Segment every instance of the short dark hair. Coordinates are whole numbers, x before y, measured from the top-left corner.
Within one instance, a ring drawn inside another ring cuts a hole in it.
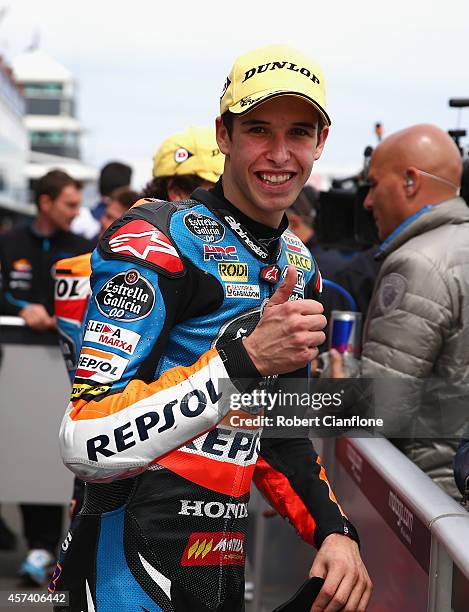
[[[140,197],[139,193],[127,187],[119,187],[112,192],[109,196],[111,200],[115,200],[125,208],[130,209]]]
[[[227,131],[230,139],[232,139],[234,114],[228,110],[221,115],[221,120]],[[318,118],[317,131],[318,139],[322,131],[325,126],[325,123],[321,115],[318,112]]]
[[[101,169],[99,180],[99,191],[102,196],[109,196],[116,188],[129,186],[131,179],[132,171],[131,167],[124,163],[118,162],[110,162]]]
[[[34,188],[35,192],[35,202],[38,207],[41,196],[45,195],[49,196],[51,200],[55,200],[66,187],[71,185],[80,190],[83,187],[81,183],[70,176],[65,172],[61,170],[52,170],[40,178],[36,183]]]
[[[173,176],[154,177],[142,190],[141,197],[146,198],[154,198],[164,200],[169,200],[168,189],[169,182],[172,181],[175,187],[190,194],[204,183],[204,179],[196,175],[177,175]]]

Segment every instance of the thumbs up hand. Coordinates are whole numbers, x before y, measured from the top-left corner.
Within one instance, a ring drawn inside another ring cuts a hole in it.
[[[297,274],[295,266],[289,266],[284,280],[271,297],[265,308],[259,323],[251,334],[244,339],[244,346],[253,363],[261,374],[265,376],[292,372],[310,363],[318,354],[317,347],[325,341],[325,335],[323,330],[327,323],[326,318],[322,315],[323,307],[319,302],[309,299],[289,300],[297,281]]]

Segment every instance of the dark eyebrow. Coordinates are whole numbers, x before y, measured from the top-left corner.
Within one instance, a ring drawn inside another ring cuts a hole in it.
[[[313,124],[309,122],[295,122],[293,125],[297,127],[302,127],[312,129],[317,129],[318,125],[317,124]]]
[[[254,119],[247,119],[243,121],[242,120],[242,125],[247,125],[245,126],[253,125],[257,125],[261,124],[264,125],[268,125],[269,123],[270,122]]]
[[[240,123],[245,126],[256,125],[269,125],[269,122],[258,119],[246,119]],[[317,124],[312,124],[314,123],[299,121],[301,122],[294,122],[292,126],[313,129],[317,129]]]

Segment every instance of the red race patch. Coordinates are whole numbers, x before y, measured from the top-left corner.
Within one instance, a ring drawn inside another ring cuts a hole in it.
[[[240,532],[194,532],[190,536],[187,544],[182,556],[181,561],[182,566],[235,565],[244,565],[244,534]]]
[[[183,272],[183,264],[174,246],[167,236],[151,224],[144,220],[138,219],[128,223],[112,234],[108,242],[110,250],[115,253],[122,255],[128,255],[155,265],[171,273]]]
[[[279,279],[280,275],[280,268],[276,265],[271,265],[261,269],[260,274],[260,278],[266,282],[270,284],[276,284]]]

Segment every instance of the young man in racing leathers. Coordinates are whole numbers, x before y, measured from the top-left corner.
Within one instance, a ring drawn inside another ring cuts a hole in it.
[[[308,250],[287,229],[284,212],[293,202],[322,151],[330,122],[325,110],[323,78],[319,68],[308,58],[288,47],[267,47],[240,57],[231,71],[221,99],[222,118],[217,118],[217,140],[226,157],[223,177],[211,191],[195,190],[192,200],[179,204],[144,199],[106,231],[92,259],[92,295],[70,404],[61,426],[60,439],[64,463],[88,483],[84,506],[64,544],[64,552],[50,587],[70,592],[71,610],[227,611],[243,609],[244,575],[244,544],[250,483],[253,478],[281,515],[287,517],[305,539],[319,548],[310,573],[326,577],[325,583],[312,610],[365,610],[372,586],[359,556],[356,533],[335,499],[317,455],[308,439],[263,437],[260,428],[235,425],[229,398],[274,376],[304,375],[324,338],[322,307],[315,299],[320,289],[320,274]]]

